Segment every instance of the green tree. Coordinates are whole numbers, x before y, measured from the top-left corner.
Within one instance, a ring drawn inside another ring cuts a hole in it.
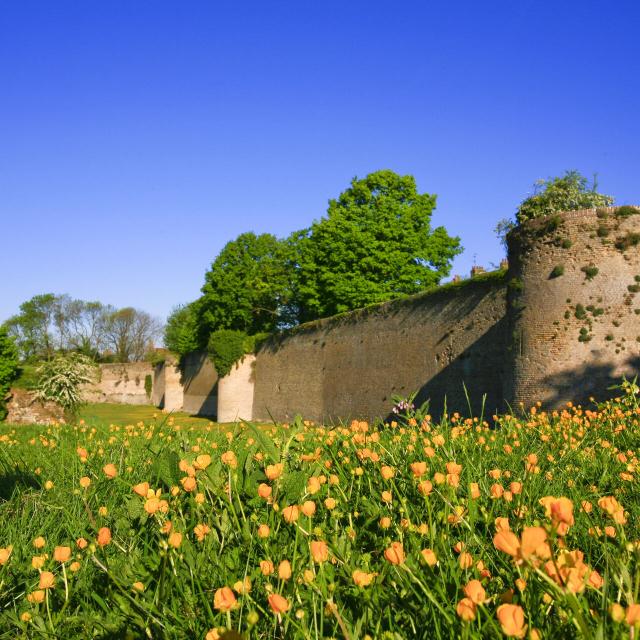
[[[516,212],[516,219],[519,224],[531,219],[550,215],[562,211],[584,209],[610,206],[614,201],[613,197],[598,193],[596,180],[590,185],[587,179],[576,170],[566,172],[564,176],[554,177],[536,182],[534,186],[534,194],[523,201]]]
[[[164,343],[166,348],[182,357],[192,351],[196,350],[201,346],[198,339],[198,301],[189,304],[178,306],[173,309],[166,322],[164,334]]]
[[[11,383],[19,376],[19,360],[17,347],[13,338],[9,333],[6,327],[0,326],[0,420],[4,419],[6,412],[5,400],[10,388]]]
[[[222,329],[231,329],[252,334],[272,331],[282,325],[284,311],[289,299],[291,275],[287,265],[287,245],[270,234],[257,235],[252,232],[240,234],[237,239],[227,243],[213,263],[210,270],[205,274],[205,283],[202,289],[203,294],[198,303],[199,345],[206,346],[210,333]]]
[[[50,293],[35,296],[20,305],[20,313],[12,317],[5,322],[5,326],[16,341],[20,354],[24,360],[47,359],[52,357],[56,349],[53,333],[54,329],[53,324],[56,311],[58,295]]]
[[[327,216],[315,222],[309,229],[293,234],[289,245],[294,249],[295,299],[299,320],[304,321],[354,309],[370,304],[421,291],[436,284],[449,273],[453,257],[461,252],[459,238],[449,236],[444,227],[431,228],[430,220],[437,198],[432,194],[418,194],[413,176],[401,176],[390,170],[381,170],[361,179],[353,178],[350,187],[334,200],[330,200]]]

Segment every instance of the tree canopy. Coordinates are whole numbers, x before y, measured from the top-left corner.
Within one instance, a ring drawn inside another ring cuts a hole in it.
[[[4,419],[6,413],[5,404],[5,400],[11,384],[18,377],[19,371],[19,365],[18,350],[12,336],[10,336],[6,327],[0,326],[0,420]]]
[[[272,331],[281,325],[283,309],[288,302],[291,276],[286,266],[287,246],[271,234],[256,235],[252,232],[246,232],[226,244],[205,275],[205,283],[202,289],[202,295],[198,302],[198,325],[201,344],[206,345],[210,333],[220,329],[232,329],[252,334]]]
[[[461,251],[459,239],[449,236],[444,227],[431,228],[430,220],[437,199],[434,195],[418,193],[413,175],[401,176],[389,170],[381,170],[361,179],[353,178],[350,187],[337,198],[330,200],[327,215],[302,232],[298,232],[292,241],[296,256],[295,297],[298,307],[298,321],[305,321],[355,309],[367,305],[418,292],[436,284],[449,273],[452,259]]]

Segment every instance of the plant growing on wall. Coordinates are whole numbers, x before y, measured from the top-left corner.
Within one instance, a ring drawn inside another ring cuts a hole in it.
[[[6,415],[5,399],[8,393],[11,383],[19,376],[19,366],[18,351],[13,338],[9,335],[8,330],[4,327],[0,326],[0,420],[4,419]]]
[[[242,331],[230,330],[223,329],[212,333],[208,343],[208,352],[211,359],[219,376],[223,377],[229,374],[233,365],[247,352],[247,343],[248,337],[246,333]]]
[[[58,355],[53,359],[42,364],[38,370],[39,377],[36,392],[39,399],[43,401],[52,401],[62,406],[65,411],[72,416],[76,415],[78,409],[82,403],[81,388],[83,384],[91,383],[95,380],[97,367],[93,361],[85,355],[77,353],[72,353],[65,355]]]
[[[611,206],[615,198],[597,192],[597,184],[595,180],[590,185],[588,180],[576,170],[566,172],[564,176],[554,177],[536,182],[534,186],[534,194],[524,200],[519,207],[516,214],[516,220],[520,224],[528,220],[548,216],[561,211],[584,209]]]

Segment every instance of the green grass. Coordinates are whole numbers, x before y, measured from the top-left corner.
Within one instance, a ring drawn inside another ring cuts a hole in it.
[[[122,426],[130,424],[134,425],[139,422],[155,422],[159,423],[171,419],[174,424],[179,424],[186,427],[195,426],[203,427],[212,424],[211,419],[194,416],[181,412],[165,413],[153,405],[130,405],[110,403],[96,403],[84,405],[80,412],[79,418],[84,420],[87,424],[96,425],[113,424]]]
[[[466,638],[620,639],[638,636],[625,620],[640,597],[640,409],[636,387],[628,383],[618,399],[587,411],[576,406],[548,414],[535,408],[499,418],[494,426],[455,415],[438,423],[423,415],[401,416],[394,425],[351,424],[325,428],[301,422],[258,428],[248,425],[219,426],[183,415],[163,416],[150,407],[88,406],[79,424],[44,427],[0,426],[0,638],[51,639],[233,639],[379,638],[383,640]]]

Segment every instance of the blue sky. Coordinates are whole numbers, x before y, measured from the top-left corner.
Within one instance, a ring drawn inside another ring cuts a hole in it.
[[[248,230],[285,236],[324,215],[328,201],[348,186],[350,179],[384,167],[415,175],[420,191],[439,195],[433,222],[460,236],[466,251],[454,263],[454,273],[466,273],[474,262],[487,266],[500,261],[502,251],[492,231],[498,219],[511,215],[536,180],[576,168],[588,176],[597,171],[600,190],[616,196],[619,203],[640,203],[640,3],[580,1],[414,2],[215,2],[15,0],[0,6],[0,321],[16,312],[19,304],[33,295],[50,291],[122,306],[134,305],[164,318],[173,305],[197,298],[206,270],[225,242]]]

